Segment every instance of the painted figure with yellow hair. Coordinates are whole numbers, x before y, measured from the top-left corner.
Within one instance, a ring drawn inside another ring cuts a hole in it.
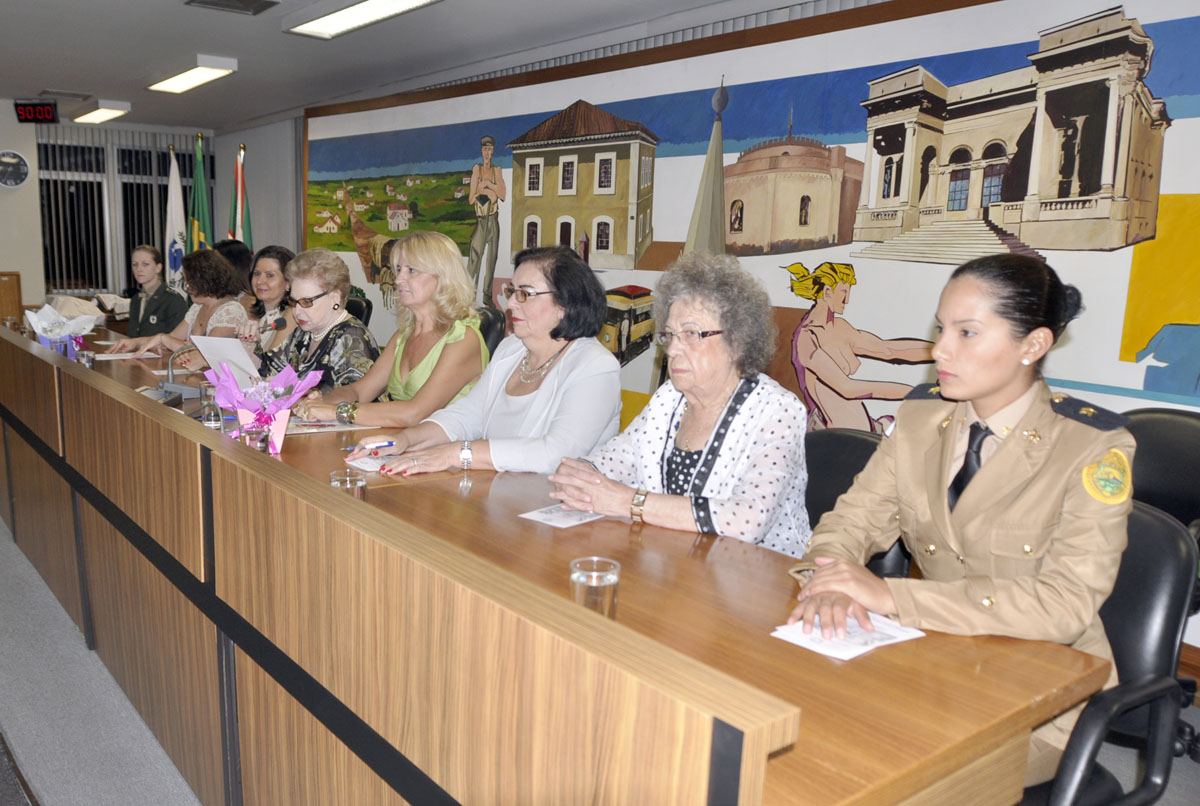
[[[900,363],[930,363],[931,342],[913,338],[885,340],[869,332],[857,329],[842,317],[856,278],[851,264],[825,262],[810,271],[799,262],[786,267],[791,276],[791,289],[798,297],[815,301],[793,334],[792,358],[803,399],[809,412],[808,428],[813,429],[839,427],[882,432],[891,418],[872,419],[863,401],[869,399],[901,400],[912,389],[910,385],[896,382],[863,380],[852,377],[861,366],[860,357]]]

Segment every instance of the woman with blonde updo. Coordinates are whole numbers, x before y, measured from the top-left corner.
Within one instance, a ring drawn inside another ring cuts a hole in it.
[[[857,329],[838,315],[844,313],[851,287],[856,283],[853,265],[827,262],[809,271],[800,262],[787,267],[792,276],[792,290],[798,296],[815,302],[802,319],[793,336],[792,357],[803,399],[809,412],[809,429],[841,427],[878,432],[885,430],[887,421],[870,418],[863,399],[901,400],[912,389],[910,385],[895,382],[862,380],[851,377],[860,367],[860,356],[891,362],[930,363],[930,342],[919,339],[884,340],[869,332]]]

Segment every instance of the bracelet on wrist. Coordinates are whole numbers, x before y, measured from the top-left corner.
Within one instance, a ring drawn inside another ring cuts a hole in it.
[[[642,488],[635,491],[631,502],[630,511],[630,516],[633,522],[639,524],[644,522],[643,517],[643,511],[648,492]]]

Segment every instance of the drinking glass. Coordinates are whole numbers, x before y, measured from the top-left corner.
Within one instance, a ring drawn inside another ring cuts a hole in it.
[[[354,498],[363,499],[365,495],[366,480],[365,475],[362,471],[354,470],[337,470],[330,473],[330,483],[332,487],[343,490]]]
[[[608,618],[615,618],[620,567],[618,561],[598,556],[590,556],[573,560],[570,565],[570,590],[573,601],[595,611]]]

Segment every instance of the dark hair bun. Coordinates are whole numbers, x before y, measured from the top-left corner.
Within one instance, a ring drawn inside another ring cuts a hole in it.
[[[1056,339],[1061,333],[1066,324],[1078,317],[1084,309],[1081,292],[1074,285],[1064,284],[1062,288],[1062,293],[1063,303],[1060,328],[1056,334]]]

